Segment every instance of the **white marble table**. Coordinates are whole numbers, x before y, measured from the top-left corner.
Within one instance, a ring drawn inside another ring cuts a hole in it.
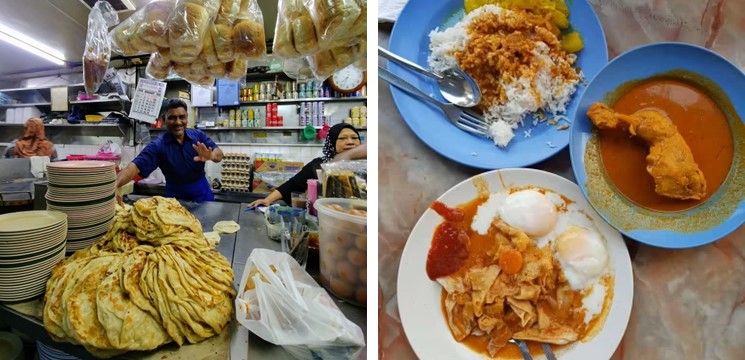
[[[627,241],[632,255],[635,287],[634,304],[629,324],[623,339],[613,356],[612,360],[663,359],[745,359],[745,226],[722,240],[708,246],[684,250],[659,249]],[[381,80],[379,87],[379,182],[381,189],[379,199],[379,340],[380,359],[416,359],[403,331],[398,314],[396,282],[399,260],[410,230],[431,202],[455,184],[480,172],[454,163],[438,155],[416,138],[401,118],[392,100],[389,86]],[[705,46],[721,54],[745,70],[745,0],[590,0],[604,27],[611,57],[642,44],[659,41],[685,41]],[[550,159],[533,167],[556,173],[574,181],[567,149]],[[387,47],[391,26],[379,25],[379,45]]]

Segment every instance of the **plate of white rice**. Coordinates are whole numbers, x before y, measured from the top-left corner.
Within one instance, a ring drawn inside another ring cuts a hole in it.
[[[580,33],[585,46],[579,52],[560,57],[551,52],[555,45],[536,41],[530,51],[532,76],[517,76],[494,80],[495,88],[482,88],[483,99],[480,107],[490,125],[490,138],[481,138],[459,130],[435,107],[416,99],[392,86],[392,95],[401,115],[415,134],[436,152],[456,162],[476,168],[487,169],[530,166],[550,157],[568,146],[572,115],[587,82],[607,63],[607,48],[602,28],[594,12],[586,0],[575,0],[568,4],[572,29]],[[425,67],[437,70],[460,65],[466,72],[491,73],[482,63],[476,66],[461,57],[457,59],[455,54],[463,52],[470,35],[465,27],[483,13],[498,14],[506,10],[490,4],[465,15],[462,1],[441,1],[409,0],[394,27],[389,44],[390,50]],[[435,82],[389,62],[388,69],[432,96],[443,100]],[[512,68],[516,73],[525,74],[525,68]]]

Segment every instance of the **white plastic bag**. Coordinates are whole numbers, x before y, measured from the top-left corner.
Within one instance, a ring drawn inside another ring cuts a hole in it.
[[[254,249],[247,260],[235,302],[237,320],[252,332],[268,342],[282,346],[298,359],[319,359],[329,360],[353,358],[365,344],[362,330],[343,315],[327,292],[315,282],[311,276],[288,254],[265,249]]]

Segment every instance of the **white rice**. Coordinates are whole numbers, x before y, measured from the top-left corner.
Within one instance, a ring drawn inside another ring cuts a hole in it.
[[[555,59],[550,56],[548,47],[545,43],[538,41],[533,51],[534,61],[541,64],[535,79],[536,90],[541,99],[541,104],[537,103],[535,98],[531,92],[531,80],[527,77],[515,79],[503,78],[499,85],[504,89],[508,99],[507,103],[494,105],[488,108],[484,114],[485,119],[492,124],[489,132],[497,146],[505,147],[514,136],[513,130],[522,125],[524,117],[541,109],[546,114],[556,116],[567,111],[566,107],[583,76],[578,70],[579,78],[574,80],[566,79],[560,76],[551,76],[551,69],[560,64],[567,62],[572,65],[577,57],[571,53],[566,59],[560,58]],[[428,59],[429,66],[435,71],[441,72],[446,69],[459,66],[454,54],[458,51],[464,51],[469,40],[469,36],[466,29],[469,23],[475,18],[486,12],[498,14],[506,10],[494,5],[486,5],[473,11],[452,27],[441,31],[435,29],[430,34],[430,47],[431,53]],[[532,125],[537,125],[537,119]]]

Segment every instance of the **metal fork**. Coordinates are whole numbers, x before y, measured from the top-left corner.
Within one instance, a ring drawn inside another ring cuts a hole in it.
[[[524,341],[512,338],[507,341],[517,346],[519,349],[522,355],[524,360],[533,360],[532,356],[528,347]]]
[[[391,72],[379,65],[378,67],[379,77],[385,81],[418,98],[432,103],[440,108],[445,114],[449,121],[462,130],[477,136],[487,137],[489,125],[482,116],[471,111],[448,103],[444,103],[430,96]]]
[[[556,358],[553,352],[550,344],[543,342],[541,343],[542,347],[542,348],[546,356],[547,360],[556,360]]]

